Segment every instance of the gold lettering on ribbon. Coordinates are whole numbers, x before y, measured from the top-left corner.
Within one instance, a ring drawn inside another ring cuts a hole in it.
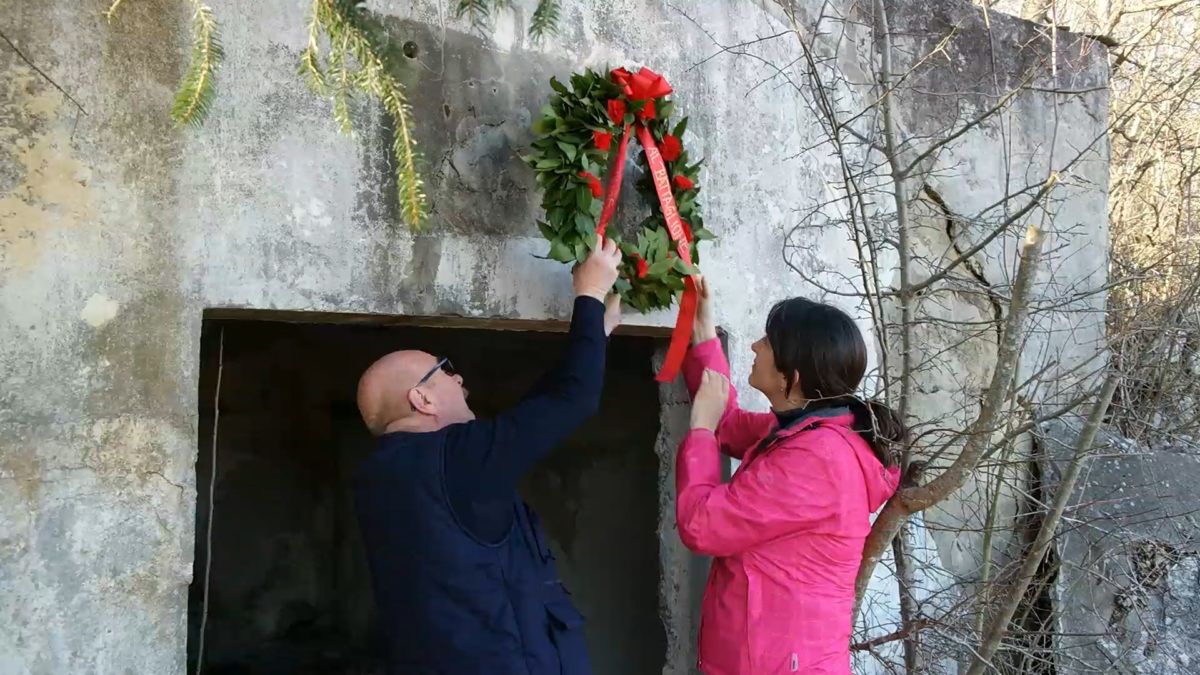
[[[668,171],[652,136],[646,127],[639,125],[637,130],[639,139],[646,154],[655,188],[671,239],[676,243],[676,250],[681,259],[688,263],[691,262],[689,246],[685,236],[681,220],[671,189]]]

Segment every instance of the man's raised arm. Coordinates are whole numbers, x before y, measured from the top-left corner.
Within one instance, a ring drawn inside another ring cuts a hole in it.
[[[573,284],[576,295],[566,350],[558,364],[544,375],[516,406],[491,420],[477,420],[453,430],[447,458],[447,473],[452,482],[469,481],[478,496],[507,494],[525,472],[598,410],[603,387],[608,335],[619,320],[619,303],[612,297],[606,305],[605,300],[616,279],[620,256],[614,241],[608,240],[573,272]]]

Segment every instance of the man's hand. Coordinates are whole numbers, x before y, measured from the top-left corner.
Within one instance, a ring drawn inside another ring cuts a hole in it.
[[[711,369],[706,369],[703,374],[701,383],[693,400],[691,412],[691,428],[715,431],[723,415],[729,395],[729,381],[724,375]]]
[[[621,258],[616,242],[609,238],[605,238],[601,247],[594,250],[584,262],[576,268],[573,274],[573,285],[576,296],[590,296],[604,303],[618,276],[618,268]]]
[[[604,320],[604,328],[606,337],[611,335],[614,329],[620,325],[621,321],[621,300],[619,295],[614,293],[609,295],[605,302],[606,308]]]
[[[710,293],[705,279],[697,274],[694,279],[696,285],[698,300],[693,327],[692,340],[693,344],[699,344],[717,337],[716,327],[712,315],[712,305]]]

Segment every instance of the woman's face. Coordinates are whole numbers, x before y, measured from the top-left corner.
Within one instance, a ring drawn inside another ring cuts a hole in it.
[[[766,395],[771,401],[784,398],[785,378],[779,371],[775,363],[774,355],[767,337],[765,336],[753,343],[752,347],[755,357],[748,381],[749,385]]]

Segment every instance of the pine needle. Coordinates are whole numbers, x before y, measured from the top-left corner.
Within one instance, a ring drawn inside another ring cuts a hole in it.
[[[109,9],[104,12],[106,19],[111,22],[117,10],[124,0],[114,0],[109,8]]]
[[[192,22],[193,43],[190,63],[177,92],[170,114],[178,124],[200,125],[211,106],[215,91],[215,74],[224,54],[217,33],[217,26],[210,8],[197,0],[192,0],[195,7]]]
[[[530,20],[529,34],[535,41],[539,41],[547,35],[557,33],[561,7],[561,0],[540,0]]]

